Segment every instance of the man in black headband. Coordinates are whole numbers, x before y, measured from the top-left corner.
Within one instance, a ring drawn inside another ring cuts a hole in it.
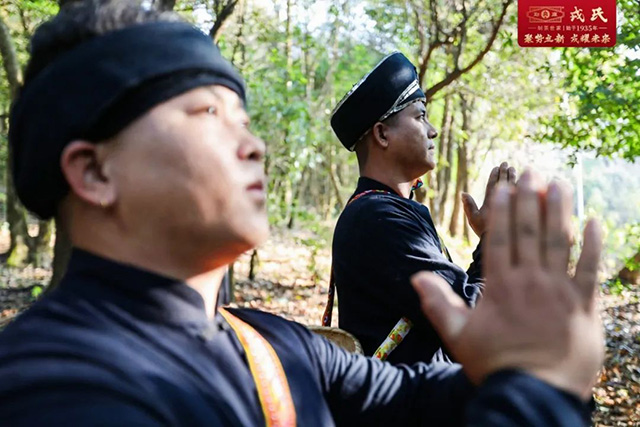
[[[512,307],[489,297],[472,315],[492,313],[490,323],[453,307],[455,299],[431,277],[416,278],[417,289],[426,290],[425,307],[438,303],[429,313],[462,362],[469,362],[467,374],[480,387],[475,394],[458,367],[420,364],[398,367],[347,353],[299,325],[256,310],[215,309],[215,298],[225,267],[243,252],[263,241],[268,233],[263,170],[264,143],[247,129],[243,83],[206,36],[186,23],[167,22],[165,16],[122,1],[99,6],[89,3],[70,6],[36,32],[24,89],[12,110],[10,141],[16,154],[13,170],[19,196],[30,209],[44,218],[55,214],[65,225],[75,248],[65,277],[57,288],[7,327],[0,336],[0,419],[5,426],[66,425],[279,426],[378,425],[442,425],[462,423],[466,411],[469,424],[484,425],[499,420],[502,425],[580,425],[589,418],[582,400],[601,358],[592,340],[565,337],[599,338],[579,320],[591,319],[593,312],[586,309],[558,310],[560,303],[590,302],[595,279],[587,274],[579,282],[587,293],[554,300],[546,289],[569,289],[574,284],[562,273],[550,280],[539,266],[540,302],[510,315]],[[505,229],[496,226],[494,261],[503,266],[506,278],[520,266],[502,261]],[[593,264],[598,255],[597,235],[588,237],[585,259]],[[502,215],[509,207],[509,196],[495,199]],[[549,306],[554,308],[542,326],[529,318],[544,315]],[[516,284],[496,276],[496,290]],[[524,353],[518,345],[524,333],[529,339]],[[561,206],[562,201],[550,198],[547,210]],[[532,195],[532,183],[522,187],[522,195]],[[525,290],[516,286],[512,297],[521,298]],[[467,355],[482,353],[480,362]],[[500,335],[488,345],[487,335]],[[558,361],[531,355],[561,357]],[[560,237],[563,227],[550,229]]]
[[[440,349],[441,341],[422,314],[417,296],[410,283],[410,277],[418,271],[425,270],[437,273],[449,283],[454,291],[470,305],[474,305],[481,291],[483,279],[480,244],[472,256],[474,261],[467,272],[453,263],[435,227],[428,208],[412,200],[414,184],[426,173],[435,168],[434,150],[437,133],[426,117],[425,95],[420,88],[415,67],[401,52],[395,52],[386,57],[345,95],[335,109],[331,119],[332,128],[345,148],[356,152],[360,171],[360,178],[356,189],[339,219],[334,234],[332,276],[327,308],[322,324],[330,324],[335,288],[339,295],[339,326],[360,339],[365,354],[395,363],[450,359]],[[465,200],[465,209],[472,227],[479,237],[484,233],[487,208],[478,209],[469,195]],[[504,163],[493,170],[487,186],[486,201],[497,182],[514,183],[516,171]]]

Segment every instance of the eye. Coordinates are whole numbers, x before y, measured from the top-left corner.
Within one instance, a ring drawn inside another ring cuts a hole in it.
[[[206,110],[207,114],[211,114],[214,115],[218,112],[217,111],[216,107],[212,106],[209,106]]]

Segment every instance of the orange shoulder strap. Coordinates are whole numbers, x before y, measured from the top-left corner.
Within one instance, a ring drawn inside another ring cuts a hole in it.
[[[219,307],[220,313],[235,332],[245,351],[251,373],[254,379],[265,419],[267,427],[291,427],[296,426],[296,413],[285,372],[275,351],[265,338],[260,335],[253,327],[224,309]]]

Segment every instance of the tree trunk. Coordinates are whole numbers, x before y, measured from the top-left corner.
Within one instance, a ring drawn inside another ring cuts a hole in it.
[[[337,204],[340,212],[344,209],[344,202],[342,199],[340,192],[340,185],[338,181],[336,170],[336,165],[333,160],[334,152],[333,154],[334,147],[333,143],[330,149],[329,162],[330,160],[329,170],[329,175],[332,188],[335,194]]]
[[[462,139],[463,142],[462,147],[462,155],[461,160],[459,157],[459,166],[462,170],[462,190],[467,193],[469,192],[469,172],[468,163],[469,159],[468,152],[468,143],[471,133],[471,119],[469,115],[471,108],[467,101],[466,97],[460,94],[462,118],[462,129],[464,133]],[[467,243],[470,241],[470,227],[467,219],[463,214],[463,236]]]
[[[229,291],[229,302],[234,302],[235,300],[235,287],[236,283],[234,275],[235,263],[235,262],[230,264],[228,269]]]
[[[295,224],[296,218],[299,210],[300,200],[302,196],[306,183],[308,172],[308,168],[305,166],[302,171],[300,179],[293,193],[290,213],[289,214],[289,218],[287,222],[287,229],[293,229]]]
[[[27,216],[26,211],[19,202],[14,188],[11,169],[12,165],[13,151],[10,143],[8,149],[8,159],[6,171],[6,187],[7,191],[6,204],[6,215],[10,233],[10,243],[7,255],[7,261],[8,265],[17,266],[23,265],[28,259],[29,245],[29,238],[27,224]],[[22,83],[22,75],[16,52],[15,47],[8,28],[2,16],[0,16],[0,53],[9,86],[11,102],[14,100]]]
[[[460,194],[461,194],[463,183],[463,168],[461,159],[463,156],[463,149],[464,141],[460,140],[457,145],[457,165],[456,184],[454,194],[453,206],[450,221],[449,232],[452,237],[456,236],[458,231],[458,227],[461,204]]]
[[[448,198],[451,179],[451,175],[453,155],[453,151],[452,147],[453,143],[454,115],[451,111],[448,118],[447,133],[446,138],[447,142],[444,154],[445,158],[444,162],[440,163],[439,167],[442,168],[442,186],[439,187],[439,215],[437,219],[438,224],[443,224],[446,204]]]
[[[451,236],[456,236],[457,234],[461,205],[461,191],[468,191],[468,156],[467,141],[470,130],[470,126],[468,112],[468,106],[464,97],[460,94],[462,117],[462,129],[464,133],[460,139],[458,145],[457,173],[456,182],[456,190],[454,196],[454,207],[451,219],[450,228],[450,232]],[[463,229],[464,237],[468,239],[469,235],[468,229]],[[467,225],[467,221],[463,217],[463,224]]]
[[[53,264],[53,275],[46,291],[51,292],[57,286],[64,275],[71,255],[72,245],[67,232],[61,224],[61,223],[56,217],[55,224],[55,238]]]
[[[440,223],[444,222],[444,216],[445,212],[446,202],[449,196],[449,190],[452,178],[453,148],[451,143],[447,144],[446,161],[447,163],[444,176],[444,187],[442,191],[442,207],[441,212]],[[448,130],[448,141],[453,141],[453,135],[455,124],[455,119],[452,113]]]
[[[9,85],[11,100],[15,98],[22,83],[22,75],[14,44],[11,38],[9,30],[2,16],[0,16],[0,54],[3,60],[4,69],[6,73],[6,77]]]
[[[243,35],[245,24],[245,2],[241,1],[239,7],[239,15],[238,28],[235,39],[235,42],[230,59],[232,64],[241,72],[245,64],[244,59],[244,47],[246,43],[244,41]],[[235,58],[237,50],[240,50],[240,62],[237,62]]]
[[[29,257],[29,240],[26,210],[21,205],[16,194],[10,169],[10,165],[8,165],[6,175],[7,188],[6,203],[6,217],[9,225],[10,239],[9,249],[6,257],[8,265],[16,267],[25,265]],[[11,158],[11,150],[9,148],[9,158]]]
[[[444,99],[443,117],[440,129],[440,137],[438,145],[437,143],[438,154],[437,159],[435,187],[433,187],[436,192],[439,203],[435,203],[435,209],[432,213],[433,220],[438,224],[441,216],[442,200],[441,190],[444,185],[444,174],[446,166],[445,159],[446,159],[447,141],[447,128],[449,123],[450,109],[450,94],[447,94]]]
[[[291,213],[293,210],[293,186],[288,174],[283,177],[285,181],[284,185],[283,198],[282,206],[284,207],[284,216],[280,218],[280,221],[286,222],[289,217],[290,219]]]
[[[38,223],[38,234],[33,238],[31,240],[29,255],[29,263],[36,267],[47,267],[51,262],[51,255],[50,246],[53,233],[53,222],[50,220],[40,220]]]
[[[468,243],[470,242],[470,227],[468,221],[465,216],[465,218],[463,218],[463,236],[464,240]],[[462,190],[467,193],[468,193],[469,190],[468,185],[468,166],[467,164],[464,168],[463,188]],[[466,153],[465,156],[465,164],[467,163],[466,160]]]
[[[256,275],[259,262],[258,254],[258,250],[254,249],[252,252],[250,259],[249,274],[248,278],[251,281],[255,280]]]

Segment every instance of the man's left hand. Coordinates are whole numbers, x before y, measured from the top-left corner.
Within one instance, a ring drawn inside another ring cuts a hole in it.
[[[471,195],[467,193],[462,193],[462,200],[465,214],[472,229],[479,237],[485,232],[487,221],[489,206],[489,200],[491,200],[491,194],[498,183],[504,183],[514,185],[516,181],[516,172],[515,168],[509,166],[507,162],[503,162],[500,166],[494,167],[490,174],[486,188],[485,196],[482,207],[478,208],[477,204]]]

